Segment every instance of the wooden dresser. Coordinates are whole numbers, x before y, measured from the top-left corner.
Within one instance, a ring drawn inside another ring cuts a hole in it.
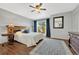
[[[70,35],[69,42],[69,46],[73,48],[76,53],[79,54],[79,32],[69,32],[69,37]]]

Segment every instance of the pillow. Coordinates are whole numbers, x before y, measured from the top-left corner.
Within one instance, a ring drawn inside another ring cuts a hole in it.
[[[23,33],[29,33],[29,30],[24,30]]]

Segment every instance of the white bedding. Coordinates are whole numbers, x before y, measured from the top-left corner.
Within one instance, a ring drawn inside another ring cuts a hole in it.
[[[37,33],[33,32],[27,33],[18,32],[15,34],[15,38],[14,39],[19,42],[27,45],[27,47],[29,47],[35,45],[36,45],[37,42],[41,39],[43,39],[43,34],[41,33]]]

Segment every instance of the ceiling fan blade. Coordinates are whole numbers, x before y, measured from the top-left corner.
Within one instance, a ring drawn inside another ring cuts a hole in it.
[[[45,8],[41,8],[40,10],[47,10]]]
[[[28,6],[34,8],[36,8],[34,6],[30,5]]]
[[[36,11],[34,10],[30,11],[32,12]]]
[[[40,11],[36,11],[38,13],[40,13]],[[30,11],[33,12],[36,10],[34,10]]]
[[[41,6],[42,6],[42,3],[38,4]]]

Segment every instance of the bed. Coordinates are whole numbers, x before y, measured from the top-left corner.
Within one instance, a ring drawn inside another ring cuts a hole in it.
[[[26,47],[28,47],[36,45],[36,44],[39,40],[43,39],[43,34],[41,33],[32,32],[28,33],[23,33],[20,31],[18,32],[16,32],[15,35],[14,40],[15,40],[26,45],[28,46]]]

